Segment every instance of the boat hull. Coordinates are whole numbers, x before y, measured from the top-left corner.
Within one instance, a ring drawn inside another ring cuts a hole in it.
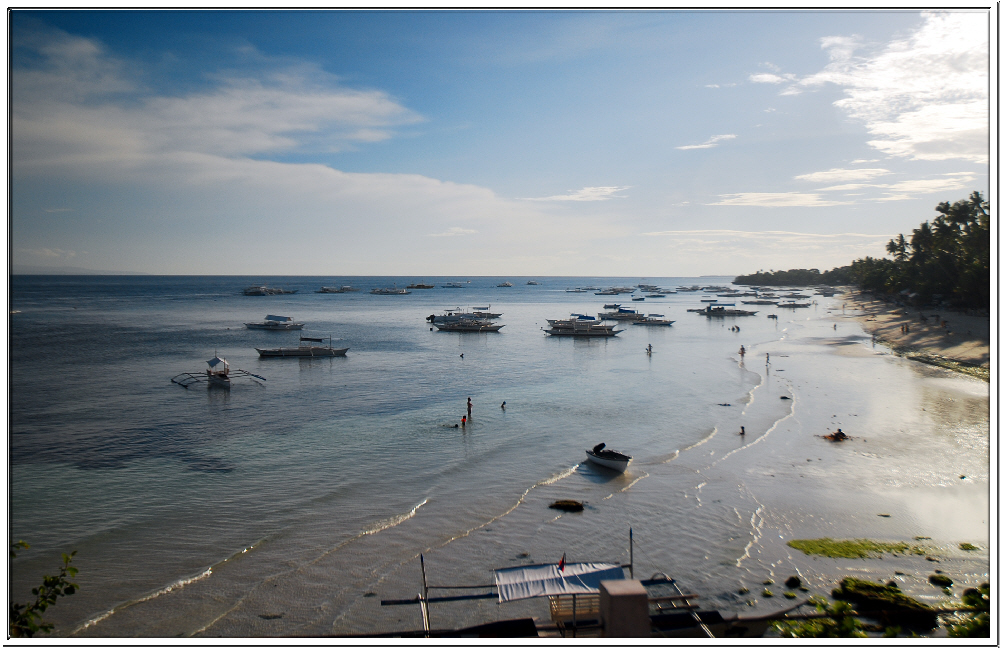
[[[260,357],[264,358],[279,357],[345,357],[349,348],[313,347],[292,347],[290,348],[264,349],[256,349]]]
[[[586,453],[591,462],[608,469],[623,473],[627,468],[632,458],[618,453],[614,454],[618,456],[604,456],[596,454],[591,450],[587,450]]]

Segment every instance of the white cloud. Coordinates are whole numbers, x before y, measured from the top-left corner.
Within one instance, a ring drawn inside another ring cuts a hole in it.
[[[866,180],[892,173],[888,170],[879,168],[859,169],[848,169],[836,168],[830,170],[817,172],[795,176],[796,180],[804,180],[812,182],[846,182],[851,181]]]
[[[23,171],[55,165],[85,168],[88,163],[140,163],[161,155],[182,152],[234,157],[306,151],[333,151],[393,137],[394,128],[418,122],[423,119],[379,90],[354,90],[340,86],[335,77],[311,64],[290,65],[254,76],[218,76],[213,88],[178,96],[155,96],[131,80],[127,66],[111,57],[94,41],[53,30],[44,34],[33,33],[19,44],[34,44],[37,57],[29,66],[12,68],[13,155],[18,168]]]
[[[674,148],[681,150],[703,149],[716,147],[720,142],[728,140],[734,139],[738,136],[734,134],[726,134],[720,135],[711,136],[704,144],[680,146]]]
[[[793,88],[798,91],[829,83],[842,86],[846,96],[834,103],[850,116],[863,122],[873,138],[867,143],[887,155],[918,160],[961,159],[981,163],[988,162],[989,128],[989,13],[985,11],[925,12],[923,25],[908,37],[893,41],[872,55],[861,54],[862,43],[855,37],[832,37],[823,39],[822,44],[830,56],[830,62],[824,70],[801,80]]]
[[[599,201],[608,200],[614,198],[624,198],[628,196],[619,195],[619,192],[629,189],[630,186],[607,186],[603,187],[587,187],[567,194],[538,198],[528,198],[524,200],[543,201]]]
[[[754,83],[777,84],[787,83],[794,80],[794,75],[780,75],[768,73],[762,73],[760,74],[754,74],[749,77],[749,80]]]
[[[746,193],[722,194],[718,202],[708,203],[709,205],[730,206],[783,207],[820,207],[849,204],[851,202],[835,201],[814,193],[787,192],[783,193],[763,193],[749,192]]]
[[[716,263],[737,261],[733,271],[737,273],[746,272],[748,268],[767,267],[794,268],[830,268],[848,264],[854,259],[866,256],[881,257],[885,255],[885,244],[894,235],[878,234],[847,233],[827,234],[773,230],[769,231],[721,230],[673,230],[646,232],[641,235],[656,241],[656,247],[661,253],[693,260],[708,254]]]
[[[59,259],[70,259],[76,256],[76,252],[68,250],[64,250],[56,248],[47,248],[29,249],[19,248],[18,252],[40,259],[50,260]]]
[[[477,230],[458,227],[452,227],[444,232],[435,234],[430,234],[427,236],[438,237],[444,237],[463,236],[476,234]]]

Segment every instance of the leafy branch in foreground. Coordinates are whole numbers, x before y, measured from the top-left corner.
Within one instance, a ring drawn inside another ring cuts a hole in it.
[[[845,601],[837,601],[830,605],[824,597],[813,597],[810,601],[815,604],[816,611],[823,618],[807,619],[803,620],[777,621],[773,623],[773,627],[782,637],[791,638],[813,637],[826,638],[835,637],[839,638],[848,637],[863,638],[868,636],[864,631],[851,604]]]
[[[963,593],[962,600],[964,605],[977,611],[967,614],[963,614],[955,620],[946,622],[949,637],[986,638],[990,636],[989,583],[983,583],[977,588],[968,588]]]
[[[75,577],[79,570],[69,565],[76,551],[68,554],[62,553],[63,565],[57,576],[44,576],[42,585],[31,590],[36,597],[34,602],[26,604],[12,603],[9,629],[10,637],[32,637],[39,631],[50,633],[54,627],[52,623],[44,623],[41,616],[50,605],[55,605],[59,597],[73,595],[79,586],[68,579]],[[16,550],[30,546],[22,540],[10,545],[11,558],[16,557]]]

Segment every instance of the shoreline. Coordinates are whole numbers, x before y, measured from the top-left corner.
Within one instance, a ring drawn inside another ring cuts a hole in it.
[[[968,315],[958,312],[939,309],[920,309],[910,306],[902,306],[880,300],[869,294],[852,289],[849,293],[838,296],[843,303],[843,317],[858,320],[864,330],[899,356],[966,374],[990,382],[990,318]]]

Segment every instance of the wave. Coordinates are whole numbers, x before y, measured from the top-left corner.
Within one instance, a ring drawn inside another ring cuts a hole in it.
[[[210,567],[201,573],[191,577],[180,579],[162,588],[144,596],[131,600],[116,606],[109,610],[97,616],[86,621],[70,632],[70,636],[76,634],[105,620],[114,614],[137,604],[152,600],[163,595],[182,588],[190,584],[210,577],[214,570]],[[249,549],[244,549],[242,553]]]
[[[363,531],[360,536],[372,535],[384,530],[394,527],[414,517],[419,509],[429,501],[426,498],[419,503],[406,513],[391,517],[370,526]]]

